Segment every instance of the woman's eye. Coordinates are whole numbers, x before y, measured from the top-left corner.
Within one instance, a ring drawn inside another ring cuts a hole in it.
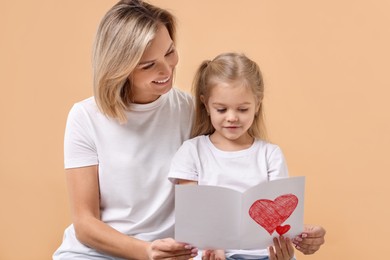
[[[150,64],[145,66],[141,68],[143,70],[147,70],[153,67],[154,63],[152,63]]]
[[[168,56],[174,53],[175,51],[175,49],[170,50],[168,53],[167,52],[165,56]]]

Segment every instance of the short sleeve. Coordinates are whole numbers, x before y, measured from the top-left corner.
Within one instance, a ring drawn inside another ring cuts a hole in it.
[[[199,169],[200,165],[198,153],[196,147],[192,142],[186,141],[178,150],[172,159],[171,166],[168,178],[171,182],[176,184],[178,179],[188,180],[193,181],[198,181],[199,175]]]
[[[274,180],[288,177],[288,170],[284,155],[283,154],[280,148],[276,145],[272,145],[272,149],[269,150],[269,153],[267,153],[268,173],[268,176],[269,180]]]
[[[64,139],[64,162],[65,168],[73,168],[89,166],[98,164],[98,158],[95,143],[93,139],[93,130],[91,124],[91,119],[88,115],[87,111],[79,104],[75,104],[70,111],[68,115]]]

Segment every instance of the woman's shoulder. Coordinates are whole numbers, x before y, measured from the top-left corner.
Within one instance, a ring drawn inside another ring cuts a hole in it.
[[[97,105],[93,96],[74,103],[70,110],[68,114],[68,120],[84,120],[86,116],[87,117],[93,117],[100,113]]]
[[[97,107],[97,105],[94,97],[92,96],[87,98],[86,98],[82,100],[78,101],[73,104],[73,108],[80,109],[82,108],[87,109],[96,109]]]
[[[191,94],[183,90],[176,87],[173,87],[170,93],[172,97],[175,97],[181,100],[185,100],[189,102],[193,102],[193,99]]]

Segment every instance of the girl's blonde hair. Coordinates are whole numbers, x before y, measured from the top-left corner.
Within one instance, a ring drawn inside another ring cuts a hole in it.
[[[167,11],[142,1],[138,0],[122,0],[112,7],[103,18],[98,28],[94,44],[93,59],[93,73],[94,95],[97,104],[102,113],[110,117],[117,119],[124,124],[127,120],[125,113],[129,108],[132,98],[131,88],[132,84],[129,77],[139,62],[147,46],[155,36],[158,26],[162,24],[166,27],[172,40],[175,42],[175,19],[172,14]]]
[[[264,122],[263,109],[262,103],[264,95],[264,87],[263,78],[259,66],[253,61],[243,54],[235,53],[224,53],[219,55],[214,59],[212,61],[208,60],[203,61],[196,73],[193,84],[193,93],[195,97],[195,120],[190,137],[195,137],[201,135],[205,135],[212,134],[215,130],[212,124],[205,105],[208,101],[212,87],[221,82],[228,83],[234,83],[239,82],[250,88],[259,107],[252,125],[248,130],[248,132],[253,138],[266,139],[266,130]],[[203,101],[202,103],[201,97],[203,97]]]

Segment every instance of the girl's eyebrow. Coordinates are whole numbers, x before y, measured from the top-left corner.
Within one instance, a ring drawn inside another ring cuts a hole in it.
[[[217,102],[213,102],[215,103],[212,103],[212,105],[216,105],[225,106],[225,104]],[[239,104],[240,105],[248,105],[252,103],[250,102],[246,102]]]
[[[147,61],[144,61],[139,63],[137,66],[141,66],[147,64],[155,62],[155,60],[151,60]],[[172,48],[174,44],[173,42],[172,42],[169,47],[166,53],[168,53]]]

